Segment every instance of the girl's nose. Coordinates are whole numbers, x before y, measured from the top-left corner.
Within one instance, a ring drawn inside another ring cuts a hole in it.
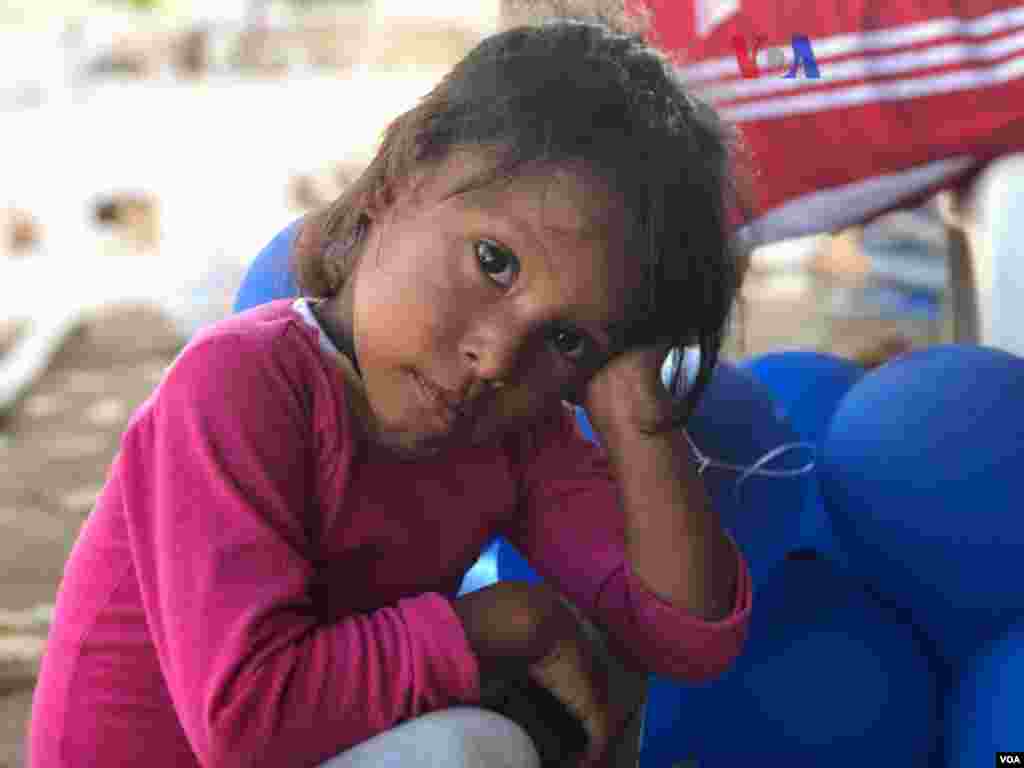
[[[516,369],[527,336],[518,325],[506,316],[477,327],[462,343],[462,354],[478,378],[494,383],[504,384],[514,377]]]

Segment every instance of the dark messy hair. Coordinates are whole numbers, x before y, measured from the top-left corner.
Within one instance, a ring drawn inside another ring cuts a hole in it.
[[[581,162],[623,198],[629,223],[626,252],[635,255],[643,269],[643,289],[630,299],[627,324],[616,340],[617,352],[639,345],[671,341],[674,348],[698,345],[701,359],[694,386],[678,404],[669,424],[654,425],[653,432],[680,427],[694,410],[718,360],[729,315],[745,268],[730,229],[729,211],[745,211],[737,182],[739,138],[710,107],[688,93],[668,57],[647,44],[642,35],[604,14],[577,16],[561,16],[517,26],[485,38],[415,106],[389,124],[374,160],[334,203],[306,218],[293,251],[293,270],[303,295],[332,296],[340,290],[368,225],[367,204],[411,177],[420,166],[439,164],[456,149],[488,149],[489,166],[459,192],[504,180],[529,167],[555,167]],[[684,372],[677,354],[670,389],[678,394]]]

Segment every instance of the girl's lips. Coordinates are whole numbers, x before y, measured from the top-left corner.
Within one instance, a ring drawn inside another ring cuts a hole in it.
[[[423,398],[425,403],[438,417],[443,427],[447,430],[451,430],[465,413],[448,405],[441,394],[438,387],[417,373],[413,373],[413,377],[418,385],[418,389]]]

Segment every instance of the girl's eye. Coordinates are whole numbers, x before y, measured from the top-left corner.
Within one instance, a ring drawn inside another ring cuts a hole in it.
[[[569,329],[556,329],[552,334],[552,342],[561,353],[575,362],[581,362],[587,355],[588,350],[586,337]]]
[[[509,287],[515,279],[519,271],[518,261],[514,255],[491,242],[482,240],[475,243],[475,249],[477,260],[481,268],[489,278],[503,287]]]
[[[474,244],[477,260],[482,271],[493,281],[506,288],[514,282],[519,273],[519,264],[517,259],[512,253],[489,241],[481,240]],[[575,363],[581,363],[589,353],[588,341],[585,336],[570,329],[560,328],[551,332],[551,342],[560,353]]]

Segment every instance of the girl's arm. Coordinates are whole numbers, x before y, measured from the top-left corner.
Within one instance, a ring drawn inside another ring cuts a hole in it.
[[[572,407],[565,407],[528,434],[522,454],[522,506],[519,519],[510,522],[503,532],[542,576],[608,634],[609,645],[620,659],[634,668],[688,682],[701,682],[720,676],[732,663],[744,645],[752,601],[750,574],[743,557],[729,533],[703,530],[702,525],[712,526],[685,504],[708,504],[706,496],[690,487],[685,465],[679,468],[676,460],[688,461],[687,454],[677,454],[674,443],[630,444],[625,436],[615,450],[622,452],[617,470],[607,450],[594,445],[580,433]],[[634,473],[629,482],[620,484],[615,474]],[[707,611],[707,596],[720,605]]]
[[[684,434],[678,429],[653,431],[653,427],[670,423],[676,401],[662,383],[663,362],[669,350],[663,343],[631,348],[613,357],[588,383],[586,402],[588,413],[608,449],[612,472],[619,487],[626,520],[625,541],[629,564],[649,589],[665,601],[709,621],[718,621],[730,613],[735,602],[738,554],[719,523],[691,459]]]
[[[738,555],[735,546],[722,529],[690,454],[689,447],[681,430],[647,436],[631,425],[620,421],[608,424],[602,432],[614,476],[620,489],[625,516],[625,550],[632,570],[649,589],[663,600],[708,621],[720,621],[732,612],[736,603],[736,588],[738,577]]]

